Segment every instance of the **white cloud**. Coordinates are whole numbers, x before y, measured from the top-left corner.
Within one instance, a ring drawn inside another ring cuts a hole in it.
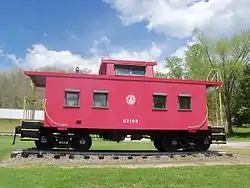
[[[181,58],[185,58],[185,53],[189,48],[191,46],[195,44],[196,43],[198,43],[198,41],[196,37],[192,37],[190,41],[187,41],[186,45],[182,46],[179,47],[172,55],[172,56],[176,56]]]
[[[159,63],[159,58],[162,54],[163,53],[162,48],[158,46],[154,43],[151,44],[153,45],[149,48],[147,48],[142,51],[137,52],[135,51],[129,51],[124,49],[120,49],[118,52],[114,53],[110,53],[109,56],[112,59],[122,59],[131,60],[148,61],[153,61],[157,62],[157,64],[154,69],[156,71],[166,72],[167,71],[164,66],[164,62],[160,61]]]
[[[93,46],[94,47],[90,48],[90,52],[93,54],[98,54],[103,53],[103,49],[107,49],[108,48],[110,43],[111,43],[110,39],[106,36],[102,36],[99,40],[94,40],[93,45]]]
[[[48,66],[55,66],[59,68],[73,68],[78,66],[82,69],[86,68],[91,70],[92,73],[97,73],[99,68],[100,63],[102,58],[118,59],[135,60],[151,61],[155,61],[159,58],[162,53],[161,49],[157,45],[152,42],[152,46],[141,51],[135,52],[124,49],[120,49],[115,52],[111,52],[105,55],[100,53],[104,42],[109,45],[110,41],[107,37],[103,37],[99,40],[94,42],[94,46],[91,50],[94,54],[90,57],[84,57],[78,54],[74,54],[67,50],[61,51],[57,51],[50,49],[46,48],[43,44],[37,44],[32,46],[32,48],[28,49],[26,54],[24,58],[18,58],[13,54],[4,53],[4,56],[8,59],[13,63],[22,68],[27,69],[36,69]]]
[[[18,66],[24,69],[35,69],[42,68],[48,66],[55,66],[59,68],[73,68],[76,66],[78,66],[82,68],[87,68],[91,70],[96,71],[98,67],[99,59],[98,57],[85,58],[80,55],[76,54],[72,54],[71,52],[67,50],[63,51],[58,51],[47,49],[44,45],[40,44],[37,44],[32,46],[32,48],[28,49],[26,54],[24,58],[20,59],[19,59],[13,54],[11,54],[5,53],[5,57]]]
[[[137,52],[135,51],[129,51],[124,49],[120,49],[118,52],[112,53],[109,54],[109,57],[115,59],[121,59],[138,60],[153,61],[157,61],[157,60],[160,56],[162,54],[162,50],[158,47],[157,47],[155,43],[154,44],[153,42],[151,47],[146,49],[142,51]]]
[[[201,0],[152,0],[103,0],[112,6],[120,14],[120,18],[125,25],[127,25],[139,22],[146,21],[147,23],[147,29],[166,34],[168,36],[181,38],[184,37],[192,36],[194,30],[198,28],[206,34],[211,35],[220,35],[231,34],[245,28],[249,28],[250,24],[250,0],[211,0],[207,1]]]

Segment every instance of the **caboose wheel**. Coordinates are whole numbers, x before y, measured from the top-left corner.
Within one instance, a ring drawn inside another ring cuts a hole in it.
[[[158,151],[163,152],[164,152],[164,149],[162,147],[162,139],[160,138],[156,139],[154,139],[153,143],[154,141],[154,146]]]
[[[164,151],[167,152],[176,152],[178,149],[179,148],[178,141],[173,138],[169,137],[164,137],[162,140],[161,146]]]
[[[72,139],[71,143],[71,147],[75,149],[75,150],[84,151],[88,151],[92,145],[92,139],[89,134],[80,134],[82,135],[78,135]]]
[[[46,135],[41,135],[39,139],[40,140],[35,140],[35,144],[38,149],[52,149],[55,145],[53,141],[52,136]]]
[[[202,137],[204,138],[200,138],[196,139],[195,144],[196,149],[199,151],[207,151],[209,149],[211,142],[209,138],[210,137]]]

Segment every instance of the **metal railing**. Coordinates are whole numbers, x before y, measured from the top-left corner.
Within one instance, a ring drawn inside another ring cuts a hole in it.
[[[222,103],[222,98],[221,94],[222,86],[217,86],[214,91],[211,93],[212,97],[212,104],[210,110],[212,118],[210,118],[210,121],[213,126],[222,127],[224,126],[224,119]],[[211,69],[208,74],[207,76],[207,80],[210,81],[214,81],[221,82],[222,80],[219,69]],[[214,121],[214,115],[215,117],[215,124]]]
[[[35,120],[35,114],[38,102],[36,99],[36,87],[31,79],[30,78],[31,92],[31,97],[24,97],[23,110],[23,121],[26,120]]]

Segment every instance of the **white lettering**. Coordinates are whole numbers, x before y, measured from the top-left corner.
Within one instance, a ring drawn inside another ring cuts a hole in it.
[[[139,123],[139,120],[137,119],[132,118],[134,119],[123,119],[123,123],[126,124],[132,124]]]

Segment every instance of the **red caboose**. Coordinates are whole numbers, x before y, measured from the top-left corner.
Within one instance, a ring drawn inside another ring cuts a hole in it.
[[[121,60],[102,60],[98,75],[84,74],[78,72],[74,73],[44,72],[28,71],[24,73],[31,78],[34,88],[39,87],[45,88],[44,112],[44,121],[40,122],[35,121],[30,117],[23,120],[21,126],[16,127],[16,132],[21,134],[21,140],[35,140],[36,146],[41,149],[59,147],[68,147],[84,151],[89,150],[92,144],[92,139],[90,135],[97,135],[103,139],[118,142],[123,140],[126,136],[131,135],[131,140],[139,140],[145,137],[149,138],[154,142],[154,146],[160,151],[177,151],[178,149],[190,147],[200,151],[206,151],[215,140],[225,144],[224,126],[214,128],[208,125],[208,116],[206,92],[208,87],[217,87],[222,85],[222,82],[167,79],[159,78],[155,78],[153,69],[156,64],[155,62],[129,61]]]

